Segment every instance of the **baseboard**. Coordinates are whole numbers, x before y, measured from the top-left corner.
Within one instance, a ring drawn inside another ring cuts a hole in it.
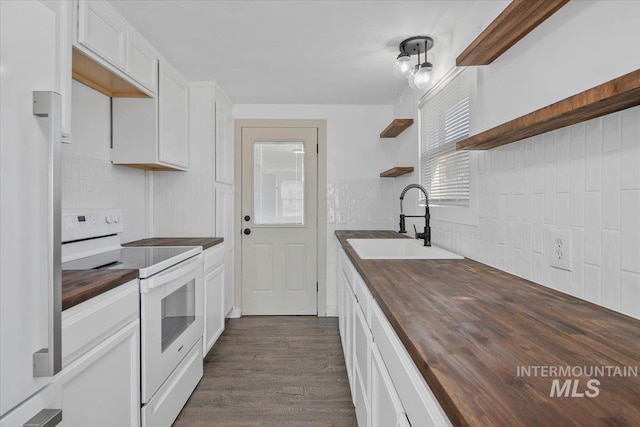
[[[328,307],[330,306],[326,307],[326,317],[338,317],[338,314],[337,307]]]
[[[241,309],[240,309],[233,307],[227,314],[225,317],[228,318],[240,318],[241,316]]]

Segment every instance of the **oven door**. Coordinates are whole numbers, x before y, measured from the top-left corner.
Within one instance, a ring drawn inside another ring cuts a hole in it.
[[[162,384],[203,334],[203,262],[200,254],[149,278],[140,280],[141,302],[141,341],[142,403],[147,403]]]

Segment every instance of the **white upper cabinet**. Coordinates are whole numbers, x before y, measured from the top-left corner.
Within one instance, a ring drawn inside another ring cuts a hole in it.
[[[227,184],[234,184],[234,171],[233,128],[232,110],[231,105],[217,90],[215,97],[216,109],[216,116],[215,120],[216,126],[216,182]]]
[[[126,22],[106,1],[100,1],[92,0],[90,1],[79,1],[78,14],[78,42],[111,64],[126,72],[127,50],[127,40],[128,34]]]
[[[127,69],[127,73],[146,88],[155,93],[158,86],[158,58],[156,53],[152,46],[138,34],[130,31],[128,39],[127,56],[128,54]]]
[[[158,89],[158,63],[160,56],[156,49],[143,38],[106,0],[78,0],[73,3],[61,0],[73,5],[75,20],[72,28],[76,28],[73,46],[78,51],[73,53],[73,69],[74,77],[111,97],[133,97],[156,96]]]
[[[157,98],[112,98],[112,140],[111,159],[114,164],[120,164],[150,170],[186,170],[188,166],[188,130],[187,125],[188,103],[187,83],[179,73],[166,63],[160,62],[159,69],[159,89]]]
[[[172,164],[186,169],[188,165],[188,128],[187,124],[188,92],[188,83],[178,72],[166,63],[160,63],[159,72],[159,160],[164,163]]]

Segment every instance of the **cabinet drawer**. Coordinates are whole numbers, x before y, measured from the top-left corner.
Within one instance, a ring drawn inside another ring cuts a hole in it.
[[[202,348],[202,343],[199,339],[198,341],[153,397],[150,402],[143,406],[141,412],[143,426],[164,427],[170,427],[173,423],[187,401],[203,375]]]
[[[124,325],[139,318],[139,292],[138,279],[129,282],[64,311],[62,315],[62,358],[63,368],[65,367],[102,341]]]
[[[377,346],[410,422],[413,427],[452,426],[444,411],[428,386],[424,378],[415,365],[400,340],[395,333],[377,303],[372,303],[372,327],[373,339]]]
[[[208,249],[204,251],[204,270],[205,274],[209,272],[214,268],[225,262],[224,261],[224,242]]]
[[[368,327],[370,328],[371,320],[371,313],[370,308],[373,298],[366,284],[359,274],[355,273],[355,291],[358,302],[362,311],[365,316],[366,322]]]

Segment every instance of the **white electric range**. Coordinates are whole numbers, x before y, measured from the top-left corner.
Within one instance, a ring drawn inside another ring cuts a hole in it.
[[[125,231],[120,210],[77,210],[62,212],[62,270],[105,269],[137,269],[139,273],[140,297],[141,351],[141,381],[142,425],[148,427],[170,426],[174,421],[203,374],[202,357],[203,311],[203,264],[201,247],[180,246],[170,247],[122,247],[119,234]]]

